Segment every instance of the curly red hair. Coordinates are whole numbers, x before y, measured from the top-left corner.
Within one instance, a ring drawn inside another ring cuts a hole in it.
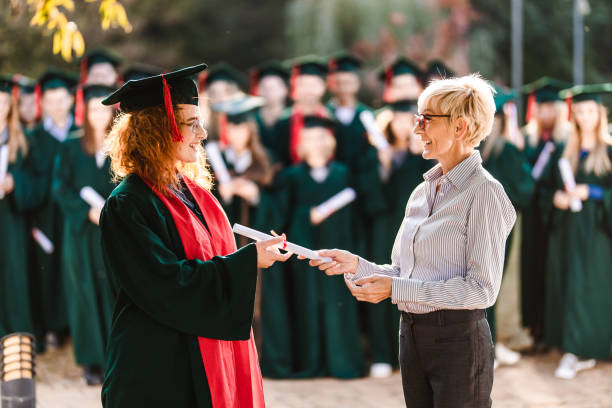
[[[168,120],[164,106],[155,106],[129,113],[122,113],[117,116],[106,140],[108,153],[111,160],[111,169],[114,181],[118,182],[130,174],[135,174],[148,181],[151,185],[164,194],[169,194],[168,186],[179,186],[179,174],[183,174],[205,189],[210,190],[212,186],[212,178],[206,162],[204,150],[200,145],[198,155],[198,160],[194,163],[176,162],[177,143],[173,142]],[[181,109],[174,105],[175,116],[179,119],[181,114]]]

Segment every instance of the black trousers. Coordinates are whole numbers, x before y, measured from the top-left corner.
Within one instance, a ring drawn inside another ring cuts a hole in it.
[[[424,314],[402,313],[400,329],[400,352],[399,357],[406,408],[489,408],[493,404],[490,396],[493,383],[494,356],[491,335],[484,310],[443,310]]]

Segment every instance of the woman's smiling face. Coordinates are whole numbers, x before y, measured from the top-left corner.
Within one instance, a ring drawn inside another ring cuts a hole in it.
[[[206,139],[207,133],[202,124],[199,106],[187,104],[182,104],[177,106],[179,107],[179,113],[177,116],[177,123],[183,140],[177,143],[177,155],[176,159],[186,163],[192,163],[197,161],[199,152],[201,148],[201,142]]]
[[[426,159],[434,159],[439,160],[449,154],[458,141],[450,130],[449,118],[434,116],[432,115],[440,115],[444,114],[432,108],[428,105],[417,118],[414,129],[414,133],[420,137],[423,144],[423,157]]]

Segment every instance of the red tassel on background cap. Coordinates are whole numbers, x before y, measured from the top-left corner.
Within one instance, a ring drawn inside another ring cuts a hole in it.
[[[39,82],[35,87],[35,97],[36,115],[36,119],[40,118],[42,113],[41,110],[41,97],[42,99],[41,90],[41,86]]]
[[[75,125],[78,126],[82,126],[84,122],[84,98],[83,89],[82,85],[79,85],[76,92],[76,98],[74,115]]]
[[[293,101],[295,101],[296,96],[297,78],[300,74],[300,67],[298,66],[293,66],[292,68],[290,80],[290,96]]]
[[[204,72],[198,76],[198,92],[201,93],[205,92],[206,90],[206,81],[208,76],[208,72]]]
[[[527,104],[525,120],[527,124],[528,123],[534,118],[535,112],[535,106],[536,100],[535,91],[532,91],[529,95]]]
[[[80,69],[80,81],[79,79],[80,84],[85,84],[87,80],[88,73],[87,60],[89,60],[85,57],[81,60]]]
[[[259,80],[259,70],[257,69],[252,69],[250,72],[250,94],[254,96],[258,96]]]
[[[391,67],[387,67],[385,70],[385,81],[383,95],[383,101],[389,103],[387,102],[391,102],[391,91],[392,75],[392,71]]]
[[[298,153],[298,148],[300,141],[300,134],[302,129],[304,125],[304,115],[300,111],[296,110],[290,119],[290,143],[289,150],[291,162],[294,164],[298,163],[300,160]]]
[[[336,88],[335,73],[336,75],[337,65],[338,65],[336,61],[336,60],[331,59],[328,64],[329,74],[327,77],[327,85],[328,87],[331,92],[335,92]]]
[[[19,87],[18,85],[14,85],[12,88],[12,97],[14,101],[18,101],[19,97]]]
[[[569,92],[566,93],[566,98],[565,98],[568,111],[568,121],[572,120],[571,119],[572,110],[572,106],[573,98],[571,93]]]
[[[161,75],[162,81],[163,95],[165,108],[169,122],[170,129],[172,134],[172,138],[173,142],[180,142],[184,140],[178,128],[175,118],[173,109],[171,96],[169,87],[165,78],[163,74]]]
[[[225,113],[220,113],[218,117],[219,133],[219,140],[222,147],[224,148],[228,146],[227,127],[227,117]]]

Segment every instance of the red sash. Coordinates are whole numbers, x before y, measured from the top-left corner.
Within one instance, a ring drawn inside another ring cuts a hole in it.
[[[198,337],[201,354],[212,398],[213,408],[257,408],[265,406],[262,381],[256,348],[251,330],[250,339],[245,341],[227,341]],[[195,199],[206,221],[210,234],[188,207],[177,196],[166,197],[149,185],[170,211],[180,236],[188,260],[194,259],[209,260],[215,256],[224,256],[237,251],[235,240],[228,220],[220,205],[211,193],[184,177],[185,184]]]

